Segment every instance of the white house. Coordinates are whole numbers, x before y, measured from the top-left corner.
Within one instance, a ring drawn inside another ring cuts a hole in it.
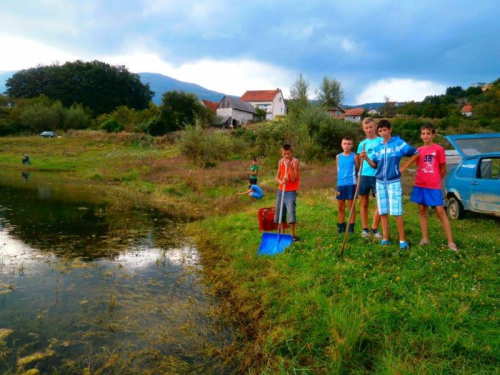
[[[364,112],[364,108],[360,107],[356,108],[350,109],[345,110],[344,118],[346,120],[344,121],[359,122],[361,121],[361,117]]]
[[[371,116],[376,116],[380,115],[380,111],[379,113],[376,109],[370,109],[367,113]]]
[[[217,118],[217,124],[227,127],[233,127],[235,128],[241,125],[243,125],[253,120],[255,115],[257,114],[253,106],[250,104],[229,96],[225,96],[219,103],[216,110]]]
[[[250,91],[246,91],[240,99],[245,102],[250,103],[254,108],[258,108],[266,110],[266,120],[272,120],[277,116],[286,114],[286,106],[282,92],[279,88],[275,90],[266,90]]]

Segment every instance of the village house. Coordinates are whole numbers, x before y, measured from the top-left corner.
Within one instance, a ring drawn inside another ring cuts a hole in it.
[[[327,111],[333,118],[337,119],[341,119],[343,120],[345,115],[345,111],[343,108],[339,107],[335,107],[327,110]]]
[[[205,99],[201,100],[202,105],[208,109],[215,114],[217,109],[217,107],[219,103],[210,101],[208,100],[203,100]]]
[[[229,96],[224,96],[222,100],[218,104],[216,111],[217,117],[215,125],[225,127],[235,128],[252,121],[257,114],[254,108],[251,104]]]
[[[466,116],[467,117],[471,117],[473,113],[473,107],[472,105],[468,103],[463,107],[461,111],[462,115]]]
[[[375,109],[370,109],[367,113],[368,115],[373,116],[379,116],[380,114],[380,112]]]
[[[361,121],[361,117],[364,112],[364,108],[360,107],[356,108],[350,109],[345,110],[344,119],[346,121],[357,122],[357,123]]]
[[[240,99],[242,101],[251,104],[254,108],[258,108],[262,109],[266,111],[266,120],[272,120],[277,116],[286,114],[286,106],[284,98],[281,90],[278,88],[275,90],[268,90],[246,91]]]

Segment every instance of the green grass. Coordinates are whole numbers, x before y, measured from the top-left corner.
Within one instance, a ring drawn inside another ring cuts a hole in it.
[[[350,237],[343,261],[338,258],[341,240],[336,234],[336,213],[331,191],[319,190],[298,198],[298,209],[300,242],[293,245],[283,254],[271,258],[255,256],[262,237],[257,225],[257,205],[253,206],[244,212],[223,217],[215,217],[191,225],[190,232],[197,234],[207,266],[206,273],[215,290],[228,302],[228,311],[245,335],[244,343],[237,350],[243,369],[251,373],[398,374],[488,374],[499,373],[500,359],[500,257],[499,220],[476,216],[460,222],[453,222],[452,226],[460,252],[456,254],[446,248],[446,240],[435,215],[430,216],[430,247],[419,247],[420,233],[416,208],[410,203],[404,207],[408,238],[413,245],[408,253],[399,251],[397,245],[382,248],[375,242],[363,239],[358,235]],[[391,238],[396,241],[395,223],[391,220]],[[267,197],[266,202],[258,206],[272,205],[272,197]]]

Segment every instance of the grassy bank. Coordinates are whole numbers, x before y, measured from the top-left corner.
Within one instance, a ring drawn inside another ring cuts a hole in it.
[[[234,350],[241,359],[242,370],[257,374],[294,373],[344,374],[359,373],[398,374],[432,374],[437,373],[488,374],[499,373],[500,359],[500,256],[499,221],[491,218],[476,216],[452,225],[460,250],[458,254],[448,250],[436,217],[430,218],[431,246],[417,247],[420,237],[417,212],[412,202],[405,205],[407,230],[412,249],[401,253],[395,245],[383,249],[375,242],[356,236],[350,238],[344,262],[338,256],[341,240],[335,233],[335,211],[332,191],[318,188],[299,197],[298,209],[300,242],[295,244],[284,254],[272,258],[256,256],[261,237],[257,224],[257,204],[238,214],[213,217],[201,222],[191,224],[190,232],[197,236],[203,253],[207,278],[225,303],[225,307],[245,336],[242,345]],[[271,196],[260,206],[273,205]],[[392,221],[392,239],[396,238],[395,225]]]

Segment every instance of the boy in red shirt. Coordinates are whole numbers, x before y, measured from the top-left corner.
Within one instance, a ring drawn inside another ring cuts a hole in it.
[[[429,244],[427,215],[429,206],[435,207],[437,215],[440,221],[448,241],[448,248],[452,250],[456,251],[457,247],[453,240],[450,225],[443,206],[444,205],[441,188],[441,180],[446,172],[446,162],[444,149],[433,142],[435,134],[435,127],[431,124],[426,124],[421,127],[421,138],[424,143],[422,147],[418,148],[417,154],[411,157],[409,161],[402,166],[401,173],[405,170],[415,161],[418,167],[415,179],[415,185],[412,192],[411,200],[419,205],[419,217],[422,234],[422,239],[419,245],[424,246]]]

